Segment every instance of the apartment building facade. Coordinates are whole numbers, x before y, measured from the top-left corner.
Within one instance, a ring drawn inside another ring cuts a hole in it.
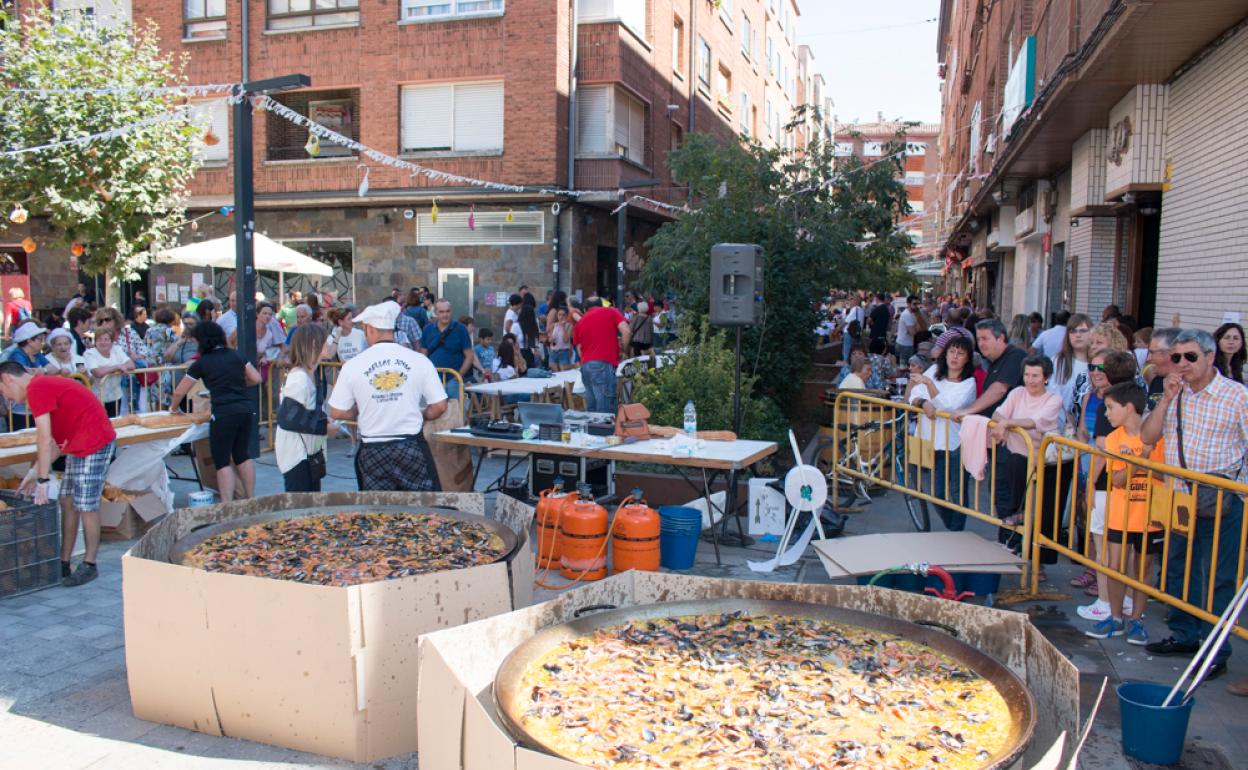
[[[948,281],[1004,315],[1067,308],[1099,316],[1106,304],[1116,304],[1144,325],[1167,325],[1181,311],[1183,323],[1210,329],[1248,309],[1248,283],[1239,267],[1248,239],[1242,224],[1248,209],[1241,179],[1248,170],[1243,104],[1248,90],[1248,36],[1245,3],[1228,0],[1203,1],[1197,14],[1182,0],[1135,3],[1122,0],[1090,0],[1075,4],[1060,0],[943,0],[937,46],[942,82],[943,113],[939,143],[942,164],[936,206]]]
[[[875,122],[843,123],[833,122],[834,155],[838,157],[859,156],[865,164],[878,161],[888,154],[888,145],[904,132],[906,154],[903,161],[903,179],[911,212],[900,224],[913,241],[910,268],[923,283],[932,287],[940,277],[941,271],[938,261],[941,248],[932,205],[936,197],[940,168],[937,144],[940,129],[937,124],[916,122],[886,121],[881,114]]]
[[[506,296],[519,286],[613,295],[635,276],[645,262],[645,241],[674,213],[650,202],[682,204],[687,194],[667,170],[666,154],[696,130],[731,140],[739,134],[796,148],[805,141],[783,129],[809,85],[799,66],[796,27],[800,13],[795,0],[354,0],[128,0],[135,21],[155,21],[163,50],[186,58],[190,84],[218,84],[304,73],[312,86],[272,97],[300,115],[387,155],[450,174],[523,187],[533,192],[501,192],[463,184],[445,184],[362,157],[349,148],[322,141],[316,154],[309,153],[307,130],[267,111],[253,113],[257,230],[334,266],[335,274],[315,287],[345,301],[372,302],[398,288],[424,285],[452,300],[456,311],[492,322],[501,319]],[[192,188],[190,217],[209,215],[180,235],[187,242],[232,234],[230,216],[210,214],[233,203],[230,109],[222,98],[194,102],[210,141]],[[152,268],[148,297],[189,285],[196,269],[161,266]],[[286,288],[312,289],[308,276],[282,276]],[[261,273],[260,290],[278,295],[278,277]],[[59,0],[83,13],[90,0]],[[215,278],[222,289],[230,277],[222,270]]]

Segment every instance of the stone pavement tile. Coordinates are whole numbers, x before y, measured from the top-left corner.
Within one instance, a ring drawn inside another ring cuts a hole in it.
[[[18,638],[30,634],[39,629],[39,625],[28,622],[15,620],[8,618],[0,617],[0,641]]]
[[[28,605],[24,607],[20,607],[12,611],[11,615],[18,618],[31,619],[37,618],[54,612],[56,608],[41,602]]]
[[[34,632],[32,636],[51,641],[70,634],[76,630],[72,627],[59,622],[51,625],[47,625]]]
[[[35,676],[42,676],[54,674],[76,664],[100,655],[102,651],[70,636],[51,644],[0,651],[0,670],[8,670]]]
[[[129,695],[124,678],[119,680],[124,689],[125,696],[123,701],[114,704],[110,707],[82,720],[75,728],[79,733],[93,735],[118,741],[136,741],[158,726],[156,723],[140,720],[134,716],[129,700]]]
[[[0,618],[3,618],[7,612],[42,602],[43,595],[41,591],[36,593],[7,598],[0,600]]]
[[[20,715],[77,730],[85,722],[95,716],[118,706],[129,708],[128,684],[123,672],[115,671],[107,676],[91,676],[81,679],[78,686],[68,687],[47,698],[33,701],[20,707]]]
[[[124,634],[117,630],[91,640],[90,645],[93,649],[100,651],[107,651],[121,648],[124,644]]]
[[[81,629],[75,632],[82,638],[91,639],[99,638],[119,630],[120,624],[109,624],[97,623]]]
[[[61,592],[46,599],[42,603],[48,606],[55,607],[61,609],[67,609],[75,607],[79,605],[80,601],[72,596],[65,592]]]

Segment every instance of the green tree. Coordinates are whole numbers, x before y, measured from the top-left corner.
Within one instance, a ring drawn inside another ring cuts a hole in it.
[[[676,297],[685,320],[683,329],[695,329],[708,312],[710,251],[715,243],[756,243],[763,247],[765,266],[762,322],[744,332],[743,365],[746,373],[757,378],[757,390],[774,398],[790,412],[813,358],[819,301],[829,289],[891,289],[915,283],[905,264],[913,241],[896,226],[909,211],[902,177],[904,173],[903,134],[884,149],[884,158],[834,157],[834,146],[815,136],[803,154],[741,142],[722,143],[707,134],[696,134],[668,157],[674,177],[690,185],[696,209],[661,227],[650,240],[641,282],[648,291]]]
[[[9,224],[9,214],[18,204],[33,216],[46,216],[62,245],[84,244],[82,264],[89,273],[129,279],[149,263],[149,247],[167,242],[185,221],[186,186],[200,163],[196,157],[204,131],[187,117],[187,97],[164,88],[185,85],[183,60],[161,54],[154,24],[138,29],[96,29],[89,25],[58,23],[40,8],[16,21],[6,17],[0,35],[0,202],[3,208],[0,228]],[[146,125],[111,138],[17,154],[9,152],[93,135],[146,121]]]

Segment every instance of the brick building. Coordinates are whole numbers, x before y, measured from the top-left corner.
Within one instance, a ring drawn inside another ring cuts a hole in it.
[[[372,301],[396,288],[424,285],[453,300],[457,313],[471,313],[492,323],[501,318],[500,298],[526,283],[534,289],[616,293],[618,261],[624,261],[625,281],[634,279],[645,260],[645,242],[671,213],[636,199],[613,216],[623,193],[679,205],[687,197],[666,168],[666,153],[692,131],[749,136],[798,148],[805,141],[783,130],[799,101],[814,90],[813,75],[800,66],[796,36],[799,11],[795,0],[483,0],[249,0],[246,41],[240,0],[130,0],[134,19],[156,21],[164,50],[187,57],[191,84],[228,83],[298,73],[310,75],[312,87],[274,97],[302,115],[384,153],[447,173],[532,188],[589,191],[581,196],[495,192],[471,186],[448,186],[358,157],[347,148],[324,142],[315,158],[306,151],[307,131],[271,113],[254,114],[257,230],[333,265],[336,274],[319,288],[356,303]],[[189,216],[199,216],[233,203],[229,110],[223,99],[196,103],[217,142],[204,148],[205,165],[194,181]],[[209,216],[181,235],[185,242],[229,235],[233,224],[226,216]],[[59,278],[31,274],[37,305],[43,282],[48,307],[67,299],[73,283]],[[192,269],[153,267],[148,297],[165,286],[190,284]],[[277,276],[261,274],[260,287],[269,297],[278,294]],[[305,276],[284,276],[287,287],[309,288]],[[54,0],[54,5],[91,6],[90,0]],[[218,271],[217,284],[224,287],[229,272]],[[367,170],[368,191],[358,194]]]
[[[911,252],[911,268],[922,281],[930,285],[941,274],[936,263],[941,246],[931,206],[936,197],[940,166],[940,160],[936,151],[939,128],[938,124],[891,121],[885,121],[881,114],[875,123],[830,123],[833,127],[834,154],[840,157],[858,155],[866,164],[885,156],[888,143],[897,141],[898,134],[903,130],[908,151],[904,161],[904,178],[911,214],[901,223],[915,244]]]
[[[1098,316],[1112,302],[1144,325],[1168,325],[1173,313],[1183,311],[1183,323],[1213,329],[1227,314],[1248,310],[1248,282],[1240,267],[1248,238],[1242,224],[1248,211],[1242,180],[1248,169],[1248,126],[1242,105],[1248,94],[1248,6],[1233,0],[1211,0],[1195,5],[1185,1],[1063,0],[943,0],[937,46],[942,77],[943,112],[940,139],[942,170],[937,206],[950,281],[1006,315],[1067,307]]]

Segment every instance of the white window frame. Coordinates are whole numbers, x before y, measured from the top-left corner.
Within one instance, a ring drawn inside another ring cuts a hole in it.
[[[360,0],[314,0],[307,10],[290,10],[290,6],[300,0],[266,0],[266,31],[277,33],[322,28],[347,27],[357,27],[360,23]],[[319,2],[335,2],[335,8],[319,8]],[[274,5],[285,5],[287,10],[274,10]]]
[[[585,159],[614,159],[623,160],[646,168],[646,153],[649,143],[648,118],[647,114],[649,105],[627,89],[611,85],[581,86],[582,98],[578,107],[578,112],[589,109],[592,101],[600,102],[606,114],[592,117],[588,111],[578,115],[577,146],[577,157]],[[625,152],[621,154],[617,122],[618,97],[623,97],[630,108],[629,136],[624,144]],[[592,136],[587,124],[593,117],[600,117],[602,136]],[[640,108],[640,120],[634,121],[633,106]],[[629,153],[635,148],[640,157],[634,158]],[[641,143],[635,146],[634,138]],[[634,137],[634,129],[639,133]]]
[[[189,108],[191,121],[202,130],[201,137],[211,129],[219,141],[213,146],[204,145],[195,155],[206,165],[215,165],[228,163],[230,156],[230,108],[225,98],[193,101]]]
[[[908,202],[913,213],[923,213],[925,209],[925,202],[921,200],[910,199]]]
[[[834,157],[850,157],[854,155],[854,146],[853,142],[835,142],[833,153]]]
[[[752,44],[754,31],[749,18],[747,14],[742,13],[741,40],[741,50],[746,59],[752,61],[753,57]]]
[[[882,142],[868,141],[863,141],[863,157],[883,157],[886,143]]]
[[[466,18],[498,17],[505,15],[505,0],[402,0],[400,11],[400,24],[431,23]],[[417,9],[435,9],[446,10],[428,11],[422,14],[411,13]],[[470,8],[485,4],[491,6],[483,9]]]
[[[775,53],[774,38],[769,34],[766,40],[767,74],[770,76],[774,74],[776,70],[776,60]]]
[[[577,14],[578,24],[617,22],[629,30],[642,41],[647,41],[646,29],[649,12],[649,0],[577,0],[578,5]]]
[[[709,91],[712,86],[713,71],[712,52],[709,44],[702,36],[698,36],[697,65],[697,71],[696,75],[700,84]],[[705,76],[703,71],[705,68]]]
[[[906,146],[908,155],[917,157],[918,156],[925,156],[928,148],[928,143],[924,142],[908,142]]]
[[[729,30],[731,32],[735,33],[733,13],[733,0],[720,0],[719,5],[719,16],[721,20]]]
[[[505,83],[501,81],[469,81],[456,83],[408,84],[400,88],[400,141],[402,154],[426,157],[435,156],[495,156],[503,154],[505,147]],[[497,98],[503,103],[498,106],[497,132],[497,146],[471,148],[461,145],[456,129],[456,114],[459,108],[459,91],[471,89],[478,90],[482,87],[498,87]],[[449,140],[449,144],[421,148],[409,146],[405,116],[409,98],[416,98],[416,94],[423,92],[435,98],[439,95],[435,92],[449,89],[450,104],[447,108],[450,125],[443,128]]]
[[[677,15],[673,15],[672,28],[672,42],[673,72],[683,79],[684,75],[683,65],[685,62],[685,27],[684,20]]]
[[[926,179],[926,174],[922,171],[906,171],[904,178],[904,183],[908,186],[924,186]]]
[[[747,136],[752,136],[750,122],[749,95],[747,90],[742,89],[740,93],[740,122],[739,122],[741,133]]]
[[[768,137],[774,137],[773,125],[774,105],[769,95],[765,100],[765,121]]]

